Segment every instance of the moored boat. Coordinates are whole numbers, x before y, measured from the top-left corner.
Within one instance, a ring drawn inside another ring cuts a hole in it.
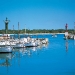
[[[25,47],[24,43],[19,43],[21,42],[17,43],[16,44],[16,45],[12,47],[15,48],[25,48]]]
[[[75,34],[73,37],[74,41],[75,39]]]
[[[27,42],[29,43],[25,43],[25,47],[37,47],[38,46],[36,42]]]
[[[57,37],[57,34],[52,34],[52,37]]]

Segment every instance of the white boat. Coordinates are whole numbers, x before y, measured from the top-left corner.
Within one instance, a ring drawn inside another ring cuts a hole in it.
[[[74,35],[70,34],[67,36],[64,35],[64,38],[65,40],[70,39],[74,39]]]
[[[35,39],[35,43],[36,42],[39,47],[42,43],[40,40],[41,39]]]
[[[0,53],[8,53],[12,52],[12,47],[10,46],[3,46],[5,47],[0,47]]]
[[[56,34],[52,34],[52,37],[57,37],[57,35]]]
[[[20,43],[16,43],[15,47],[14,45],[13,48],[25,48],[25,45],[24,44],[19,42]]]
[[[0,47],[3,46],[11,46],[9,45],[14,46],[16,43],[16,41],[12,41],[8,40],[8,41],[5,40],[1,40],[0,43]]]
[[[74,41],[75,39],[75,34],[73,37]]]
[[[26,44],[25,42],[25,47],[37,47],[38,46],[36,42],[27,42]]]
[[[38,46],[37,43],[34,38],[27,37],[27,42],[24,43],[25,47],[34,47]]]
[[[48,42],[48,38],[43,38],[45,39],[42,39],[41,43],[42,41],[42,44],[47,44]]]

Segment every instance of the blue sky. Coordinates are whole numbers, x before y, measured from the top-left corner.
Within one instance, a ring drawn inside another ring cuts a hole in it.
[[[1,0],[0,3],[0,29],[4,29],[5,27],[3,20],[7,19],[6,18],[6,17],[10,20],[9,25],[9,29],[13,29],[13,25],[14,25],[14,29],[18,29],[18,21],[20,25],[20,29],[24,29],[26,27],[28,29],[64,29],[65,27],[66,22],[68,24],[68,28],[71,29],[75,28],[74,27],[75,17],[75,0]]]

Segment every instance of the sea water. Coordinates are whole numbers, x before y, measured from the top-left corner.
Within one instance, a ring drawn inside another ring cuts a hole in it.
[[[13,52],[11,53],[0,54],[0,75],[75,75],[75,41],[73,40],[65,40],[63,39],[64,35],[62,34],[58,34],[57,37],[53,37],[50,35],[36,35],[38,36],[33,35],[30,37],[35,38],[47,38],[49,39],[49,43],[45,45],[45,44],[41,46],[37,47],[28,48],[18,49],[13,50]],[[21,38],[25,36],[21,35],[20,38],[21,36]],[[17,35],[16,36],[17,38]]]

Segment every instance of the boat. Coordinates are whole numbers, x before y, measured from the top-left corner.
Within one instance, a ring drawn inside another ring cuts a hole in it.
[[[74,39],[74,35],[72,34],[68,34],[66,37],[64,34],[64,40],[70,39],[73,40]]]
[[[52,34],[52,37],[57,37],[57,35],[56,34]]]
[[[13,48],[25,48],[24,41],[20,39],[20,36],[18,32],[18,38],[16,41],[16,45],[13,46]],[[19,21],[18,23],[18,30],[19,32]]]
[[[25,47],[24,43],[19,43],[21,42],[17,43],[15,43],[17,44],[12,47],[14,48],[25,48]]]
[[[10,40],[1,40],[0,43],[0,47],[5,46],[14,46],[16,43],[16,41]]]
[[[48,38],[43,38],[41,42],[43,43],[41,44],[47,44],[48,42]]]
[[[73,37],[74,41],[75,39],[75,34]]]
[[[36,42],[27,42],[26,44],[25,42],[25,47],[37,47],[38,46]]]
[[[5,47],[0,47],[0,53],[11,53],[12,51],[12,47],[10,46],[3,46]]]

